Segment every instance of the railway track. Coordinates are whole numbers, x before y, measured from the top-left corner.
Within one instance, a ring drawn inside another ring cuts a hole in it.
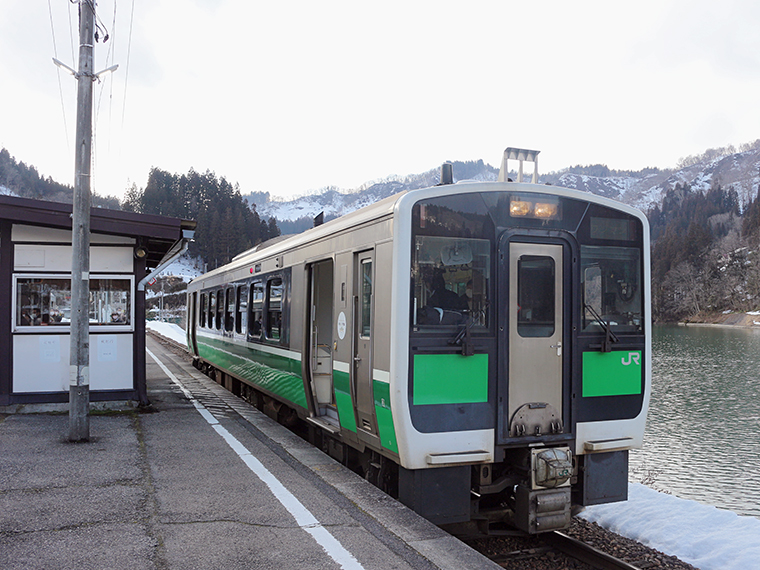
[[[639,568],[599,550],[583,542],[569,536],[559,531],[555,531],[543,536],[542,540],[558,550],[599,570],[641,570]]]
[[[513,570],[521,570],[525,568],[575,568],[579,570],[643,570],[643,568],[626,562],[559,531],[555,531],[536,537],[525,537],[525,547],[498,554],[492,552],[489,556],[493,561],[505,568]],[[567,565],[568,559],[572,559],[575,563],[571,566]]]

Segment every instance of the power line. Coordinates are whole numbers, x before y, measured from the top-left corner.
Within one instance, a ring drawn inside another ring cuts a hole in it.
[[[122,110],[121,129],[122,135],[124,131],[124,127],[127,96],[127,90],[129,78],[131,47],[132,36],[133,32],[134,12],[135,0],[132,0],[129,31],[126,63],[125,80],[123,104]]]
[[[59,90],[59,95],[61,103],[61,108],[63,117],[64,131],[68,155],[71,151],[66,116],[64,99],[62,89],[62,85],[60,73],[60,68],[56,68]],[[58,58],[56,37],[55,36],[55,30],[53,22],[52,8],[50,0],[48,0],[49,15],[54,52],[56,59]]]

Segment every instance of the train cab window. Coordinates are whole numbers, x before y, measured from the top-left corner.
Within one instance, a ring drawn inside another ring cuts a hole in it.
[[[226,289],[225,298],[225,323],[224,330],[228,332],[232,332],[234,328],[235,302],[236,300],[235,290],[232,286]]]
[[[235,327],[236,333],[242,333],[247,331],[248,307],[249,286],[246,284],[238,287],[237,289],[236,304]]]
[[[209,295],[208,320],[208,329],[214,329],[214,323],[216,312],[216,294],[212,292]]]
[[[518,259],[517,282],[517,332],[522,337],[551,337],[555,330],[555,263],[553,257],[524,255]]]
[[[583,307],[583,316],[582,331],[587,332],[602,332],[608,323],[613,332],[641,332],[643,328],[643,307],[640,250],[637,248],[581,245],[581,260]]]
[[[446,327],[455,328],[469,324],[473,333],[482,332],[489,326],[489,288],[491,261],[490,240],[417,235],[415,239],[412,266],[413,288],[412,326],[414,331],[437,331]]]
[[[206,327],[207,299],[207,295],[203,292],[200,297],[199,325],[201,327]]]
[[[249,335],[256,338],[260,338],[262,333],[262,327],[264,311],[264,288],[262,282],[256,282],[252,284],[250,291],[251,303],[251,319],[249,323]]]
[[[217,300],[216,304],[217,312],[215,324],[217,330],[222,330],[223,328],[224,309],[225,305],[224,300],[224,291],[220,289],[216,294]]]
[[[281,278],[276,278],[268,281],[267,286],[267,306],[266,335],[268,339],[277,340],[281,339],[282,335],[282,299],[283,287]]]

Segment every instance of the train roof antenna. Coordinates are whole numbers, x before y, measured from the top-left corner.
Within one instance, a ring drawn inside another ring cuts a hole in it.
[[[531,182],[537,185],[538,181],[538,170],[537,157],[540,151],[509,147],[505,149],[498,178],[498,182],[509,182],[508,175],[509,171],[507,166],[508,160],[518,160],[519,166],[518,170],[517,183],[523,182],[523,161],[534,162],[534,167]]]

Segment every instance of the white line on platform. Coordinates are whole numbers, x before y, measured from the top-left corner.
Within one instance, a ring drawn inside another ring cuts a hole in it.
[[[275,497],[288,511],[295,519],[297,524],[311,536],[340,567],[349,570],[363,570],[363,566],[355,558],[314,516],[257,458],[252,455],[250,451],[222,426],[214,416],[200,404],[172,373],[151,351],[146,348],[147,354],[153,359],[172,382],[176,384],[204,418],[253,472],[267,485]]]

